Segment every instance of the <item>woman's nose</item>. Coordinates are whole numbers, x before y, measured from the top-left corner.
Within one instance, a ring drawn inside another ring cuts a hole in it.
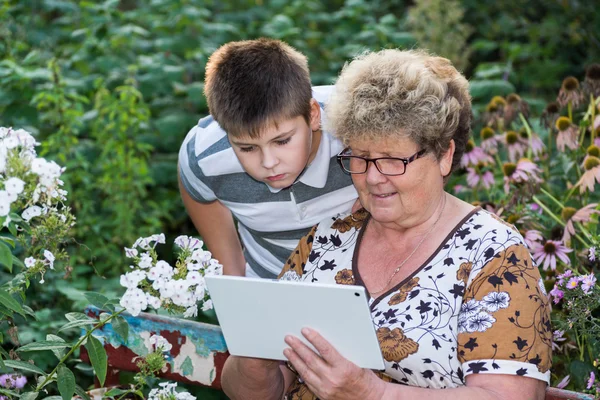
[[[388,178],[380,172],[377,168],[374,161],[371,161],[367,163],[367,171],[365,172],[366,178],[367,183],[371,184],[375,184],[380,183],[386,180]]]

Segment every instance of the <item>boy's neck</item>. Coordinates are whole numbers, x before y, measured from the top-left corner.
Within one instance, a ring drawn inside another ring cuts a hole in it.
[[[310,153],[306,164],[308,166],[314,159],[315,158],[319,148],[321,139],[322,137],[322,131],[323,130],[319,129],[317,130],[312,132],[312,141]]]

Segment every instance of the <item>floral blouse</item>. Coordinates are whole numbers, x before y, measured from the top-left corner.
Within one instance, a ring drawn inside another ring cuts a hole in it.
[[[426,388],[454,388],[465,384],[465,377],[470,374],[503,374],[524,376],[549,382],[551,361],[551,333],[549,301],[538,270],[521,236],[515,228],[487,211],[477,208],[464,218],[451,232],[435,252],[418,270],[381,296],[370,299],[370,309],[386,367],[385,372],[376,372],[383,380]],[[280,280],[309,280],[313,282],[363,285],[356,263],[363,227],[371,216],[363,209],[352,215],[323,221],[302,239],[280,274]],[[297,380],[288,391],[288,399],[316,399],[304,384]]]

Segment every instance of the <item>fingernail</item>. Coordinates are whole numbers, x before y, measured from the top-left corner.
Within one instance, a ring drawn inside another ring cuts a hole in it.
[[[310,328],[302,328],[301,331],[304,336],[305,334],[305,336],[310,334],[311,332]]]

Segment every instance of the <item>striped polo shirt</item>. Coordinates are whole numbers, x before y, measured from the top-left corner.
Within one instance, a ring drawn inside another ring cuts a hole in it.
[[[211,116],[207,116],[191,129],[180,148],[179,157],[180,178],[185,189],[194,200],[203,203],[218,200],[228,208],[236,219],[246,261],[246,275],[267,278],[275,278],[300,239],[315,225],[325,218],[349,211],[358,196],[349,176],[345,174],[336,162],[336,156],[343,148],[342,143],[327,132],[323,132],[316,156],[292,186],[282,189],[275,189],[262,182],[255,180],[244,171],[231,146],[226,134]],[[331,86],[313,87],[313,96],[322,107],[331,92]]]

